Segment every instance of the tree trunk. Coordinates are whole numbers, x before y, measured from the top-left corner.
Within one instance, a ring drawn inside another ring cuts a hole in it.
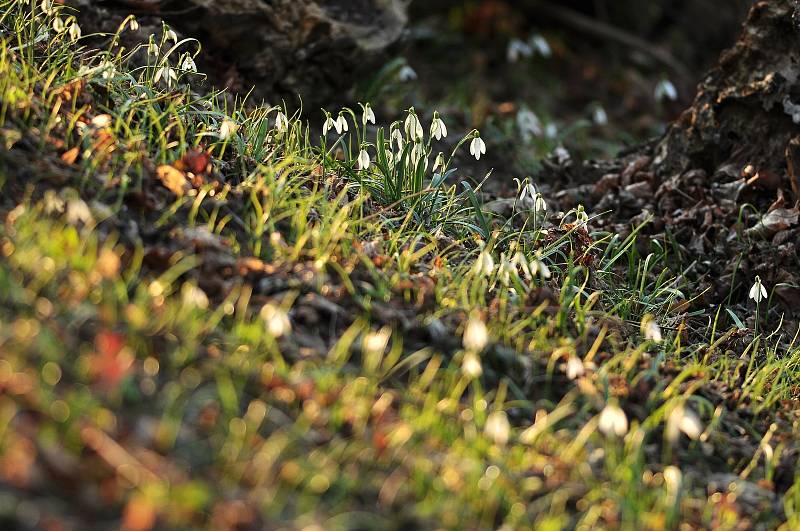
[[[354,82],[380,64],[390,46],[398,40],[407,21],[406,11],[408,0],[110,0],[101,1],[76,0],[83,22],[92,30],[114,31],[122,18],[131,13],[136,15],[142,27],[138,36],[140,43],[150,31],[159,34],[162,18],[181,35],[198,38],[206,48],[203,56],[212,58],[203,65],[208,68],[214,85],[247,91],[255,84],[257,97],[266,97],[274,102],[283,99],[296,105],[298,93],[307,107],[315,112],[316,106],[342,99]]]
[[[597,219],[617,232],[630,232],[632,226],[652,215],[654,219],[645,232],[677,243],[682,254],[696,260],[689,274],[706,287],[705,302],[746,302],[749,287],[756,274],[776,291],[774,300],[796,316],[800,311],[800,232],[798,225],[800,192],[800,38],[797,1],[767,0],[753,4],[738,42],[721,56],[718,65],[701,81],[693,104],[669,129],[663,138],[610,163],[589,162],[559,170],[587,184],[560,194],[565,206],[576,199],[588,202],[596,213],[612,212]]]

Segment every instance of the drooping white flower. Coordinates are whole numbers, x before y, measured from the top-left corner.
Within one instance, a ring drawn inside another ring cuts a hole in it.
[[[236,133],[239,129],[239,125],[229,119],[225,118],[219,128],[219,137],[224,140],[226,140]]]
[[[82,34],[81,28],[76,21],[72,18],[69,25],[68,34],[70,38],[73,42],[81,38]]]
[[[41,11],[46,15],[50,15],[53,13],[54,9],[54,4],[53,0],[42,0],[40,4]]]
[[[526,107],[522,107],[518,112],[516,117],[517,127],[523,139],[526,143],[531,141],[535,137],[540,137],[543,133],[541,121],[535,113]]]
[[[443,171],[444,170],[445,164],[444,154],[440,152],[437,156],[434,163],[432,170],[435,173],[440,167]]]
[[[663,339],[660,327],[655,319],[652,315],[646,315],[643,320],[641,326],[642,331],[644,336],[646,340],[657,342],[661,342]]]
[[[371,104],[367,103],[363,105],[363,113],[362,120],[364,127],[369,123],[376,124],[376,117],[372,108],[371,109]]]
[[[273,336],[277,338],[283,336],[291,331],[291,323],[287,314],[286,311],[279,307],[268,303],[261,308],[260,317],[264,320],[267,331]]]
[[[589,218],[588,214],[585,211],[583,205],[579,205],[576,210],[576,223],[575,223],[577,227],[585,227],[588,222]]]
[[[583,361],[578,357],[572,354],[567,360],[565,369],[566,375],[570,380],[574,380],[584,375],[585,373],[585,367]]]
[[[128,25],[131,32],[137,32],[140,28],[138,20],[134,17],[133,16],[130,20]]]
[[[65,29],[65,25],[63,20],[60,16],[56,16],[53,21],[52,26],[55,32],[58,34],[62,33]]]
[[[446,125],[437,112],[435,112],[430,131],[430,135],[438,140],[440,140],[447,137],[448,133]]]
[[[404,65],[400,70],[398,74],[398,77],[401,82],[406,82],[416,80],[418,76],[416,72],[413,68],[408,65]]]
[[[533,48],[527,43],[518,39],[512,39],[509,43],[507,49],[507,62],[514,63],[518,62],[521,57],[531,57],[533,54]]]
[[[362,170],[368,169],[371,163],[370,156],[366,149],[362,149],[358,155],[357,164],[357,169]]]
[[[540,258],[537,253],[537,256],[529,262],[530,271],[532,276],[540,274],[542,278],[547,279],[551,278],[551,272],[549,268]]]
[[[158,44],[156,43],[154,37],[153,39],[152,35],[148,45],[147,50],[148,55],[152,57],[156,57],[159,55],[160,51]]]
[[[116,73],[115,67],[113,63],[107,60],[103,60],[99,66],[99,71],[100,69],[101,76],[104,80],[108,80],[112,79]]]
[[[608,124],[608,116],[604,108],[600,106],[596,106],[593,112],[593,120],[596,125],[602,126]]]
[[[609,403],[604,408],[600,414],[599,418],[598,429],[604,434],[608,436],[616,436],[620,437],[625,435],[628,430],[628,421],[624,411],[616,404]]]
[[[493,257],[489,251],[484,250],[480,253],[473,266],[472,271],[478,276],[490,276],[494,272],[495,264]]]
[[[193,59],[189,54],[185,54],[185,55],[181,63],[181,69],[188,72],[197,73],[197,68],[196,64]]]
[[[654,97],[657,101],[661,101],[666,99],[671,101],[675,101],[678,97],[678,93],[676,87],[670,80],[666,79],[662,79],[656,86],[654,92]]]
[[[528,210],[535,208],[536,199],[539,194],[533,184],[528,182],[522,188],[519,196],[518,201],[522,208]]]
[[[162,79],[168,88],[172,87],[174,83],[176,83],[178,78],[177,71],[168,65],[164,65],[157,69],[154,79],[154,82],[158,83]]]
[[[349,132],[349,126],[344,114],[345,113],[340,113],[334,125],[335,128],[338,134],[342,134],[344,132]]]
[[[749,298],[753,299],[758,305],[763,299],[768,298],[768,293],[762,282],[759,275],[755,276],[755,281],[751,288],[749,292]]]
[[[702,434],[704,429],[699,418],[691,409],[687,408],[683,405],[679,405],[672,410],[667,418],[666,431],[666,437],[673,445],[677,442],[681,431],[693,440],[697,440]]]
[[[543,57],[547,58],[552,55],[552,51],[550,46],[547,40],[542,36],[537,34],[531,37],[529,41],[530,46],[537,51]]]
[[[470,145],[470,154],[474,156],[476,160],[480,160],[481,156],[486,153],[486,147],[485,143],[480,136],[475,136],[472,141]]]
[[[201,309],[206,309],[209,305],[209,300],[205,292],[200,288],[189,283],[185,283],[182,288],[182,301],[185,306],[194,307]]]
[[[424,131],[421,123],[412,107],[408,112],[408,114],[404,126],[406,134],[411,140],[418,141],[422,139],[424,135]]]
[[[563,165],[567,163],[571,160],[571,156],[569,152],[563,145],[559,145],[553,152],[559,165]]]
[[[391,142],[395,143],[398,151],[402,151],[404,146],[404,140],[403,135],[399,127],[393,130],[391,134]]]
[[[476,352],[482,351],[486,346],[488,342],[488,330],[483,320],[476,316],[472,316],[467,321],[462,339],[463,345],[467,351]]]
[[[336,128],[336,123],[332,117],[331,115],[326,113],[326,119],[323,125],[322,132],[323,130],[323,136],[326,136],[329,130],[333,129],[331,128]]]
[[[511,426],[506,414],[504,411],[493,411],[487,418],[484,430],[486,436],[498,445],[503,446],[508,442]]]
[[[164,37],[166,41],[172,41],[173,43],[177,43],[178,41],[178,37],[176,33],[171,29],[167,28],[164,34]]]
[[[411,152],[411,158],[413,162],[415,167],[419,165],[421,161],[423,163],[426,170],[428,166],[428,156],[425,147],[422,143],[416,143],[413,148]]]
[[[470,350],[466,352],[462,361],[462,370],[467,377],[471,379],[479,378],[483,372],[480,358],[475,351]]]
[[[283,111],[279,111],[276,116],[275,127],[278,131],[283,131],[288,130],[289,122],[287,117]]]

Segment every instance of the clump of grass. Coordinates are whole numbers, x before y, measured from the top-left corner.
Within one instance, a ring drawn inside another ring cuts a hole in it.
[[[141,51],[157,46],[143,67],[130,62],[136,52],[119,52],[114,35],[106,51],[83,50],[61,6],[5,0],[0,18],[0,132],[2,136],[0,254],[0,476],[7,487],[0,498],[0,519],[12,525],[38,526],[54,521],[146,529],[166,527],[491,528],[535,529],[716,527],[798,525],[798,480],[793,471],[797,418],[786,406],[797,399],[800,348],[774,337],[737,347],[738,330],[717,330],[718,319],[687,339],[687,328],[704,317],[687,314],[685,288],[669,271],[667,248],[655,243],[647,257],[640,257],[635,238],[596,233],[580,207],[560,218],[546,215],[546,200],[526,186],[510,219],[492,218],[481,209],[479,189],[456,187],[452,157],[433,157],[440,124],[426,138],[417,114],[368,134],[369,107],[336,115],[347,121],[331,144],[281,107],[233,105],[219,93],[199,94],[192,90],[194,41],[178,41],[168,32],[144,40]],[[460,139],[476,151],[474,130]]]

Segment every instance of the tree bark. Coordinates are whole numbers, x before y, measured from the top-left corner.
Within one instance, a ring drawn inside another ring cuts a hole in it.
[[[181,35],[198,38],[206,48],[204,55],[212,58],[206,63],[214,85],[248,91],[254,84],[256,97],[265,97],[274,102],[284,99],[294,105],[299,94],[307,108],[342,100],[355,81],[381,63],[390,47],[399,39],[407,21],[407,0],[102,0],[76,0],[82,19],[91,29],[114,31],[122,18],[131,13],[139,18],[143,35],[146,31],[159,32],[162,18]]]

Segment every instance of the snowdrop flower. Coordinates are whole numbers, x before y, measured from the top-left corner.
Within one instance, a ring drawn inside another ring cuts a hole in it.
[[[323,130],[323,136],[326,136],[329,130],[333,128],[337,128],[336,123],[330,114],[326,113],[326,121],[324,122],[322,132]]]
[[[73,17],[69,26],[68,33],[70,39],[74,42],[81,38],[82,32],[80,27]]]
[[[447,128],[444,122],[440,117],[438,112],[435,112],[430,131],[430,135],[438,140],[440,140],[447,137],[448,133]]]
[[[193,59],[189,54],[186,54],[183,59],[181,65],[181,69],[185,71],[196,73],[197,72],[197,68],[196,64]]]
[[[369,168],[371,162],[369,153],[363,148],[358,155],[357,164],[357,169],[361,170],[365,170]]]
[[[527,280],[531,280],[535,273],[531,270],[531,265],[523,253],[518,251],[512,259],[512,263],[516,266],[522,269],[523,274]]]
[[[574,380],[584,375],[585,373],[585,368],[582,360],[576,356],[570,355],[566,363],[566,375],[570,380]]]
[[[673,444],[677,443],[681,431],[693,440],[697,440],[703,432],[703,428],[702,423],[697,415],[691,410],[680,404],[672,410],[667,419],[666,432],[667,439]]]
[[[535,198],[539,195],[535,187],[532,183],[526,183],[522,188],[518,200],[521,205],[525,208],[529,209],[535,207]]]
[[[603,126],[608,123],[608,117],[606,112],[604,108],[598,105],[594,110],[593,115],[593,120],[596,125]]]
[[[54,30],[57,34],[60,34],[65,30],[65,26],[64,22],[61,18],[61,17],[56,16],[53,21],[52,26]]]
[[[471,379],[479,378],[482,374],[482,365],[479,357],[474,350],[466,352],[462,361],[462,370],[467,377]]]
[[[129,21],[129,25],[128,25],[131,32],[136,32],[138,31],[140,27],[138,22],[136,18],[135,17],[131,17]]]
[[[404,144],[404,139],[402,133],[398,127],[392,131],[391,136],[391,142],[395,142],[397,146],[398,151],[402,151]]]
[[[551,278],[551,272],[548,266],[541,260],[538,255],[535,258],[529,262],[530,271],[532,276],[540,274],[542,278],[547,279]]]
[[[507,49],[507,60],[511,63],[515,63],[519,61],[520,57],[531,57],[533,54],[533,48],[528,44],[518,39],[512,39],[509,43]]]
[[[366,334],[362,342],[362,347],[366,355],[375,354],[383,354],[391,337],[391,329],[388,327],[382,327],[379,331]]]
[[[517,126],[521,135],[526,143],[531,141],[534,136],[538,137],[542,135],[542,125],[537,115],[527,108],[521,108],[516,117]]]
[[[167,27],[166,32],[165,30],[164,36],[165,40],[170,41],[170,40],[174,43],[178,43],[178,38],[176,33],[170,28]]]
[[[116,73],[116,70],[114,66],[111,62],[107,60],[103,60],[103,62],[98,67],[101,73],[101,77],[105,80],[109,80],[113,78]]]
[[[504,411],[493,411],[487,418],[484,430],[487,437],[493,441],[496,445],[504,446],[508,441],[511,427],[506,414]]]
[[[480,160],[481,156],[486,153],[486,146],[484,142],[480,136],[477,133],[470,145],[470,154],[474,156],[476,160]]]
[[[762,283],[759,275],[755,276],[755,281],[749,292],[749,298],[753,299],[758,305],[763,299],[767,298],[768,294],[766,289]]]
[[[416,143],[413,148],[411,152],[411,158],[415,166],[418,166],[422,161],[424,164],[424,168],[427,169],[428,165],[428,157],[424,146],[420,143]]]
[[[260,310],[260,317],[264,320],[267,331],[274,337],[280,337],[291,331],[291,324],[287,313],[281,308],[272,304],[267,304]]]
[[[553,152],[557,160],[558,164],[563,165],[567,163],[571,160],[571,156],[568,150],[564,146],[560,145]]]
[[[468,351],[473,352],[478,352],[483,350],[486,346],[488,342],[488,331],[484,322],[480,318],[473,316],[469,318],[466,324],[462,340],[464,348]]]
[[[339,114],[334,126],[338,134],[342,134],[342,132],[349,132],[349,126],[343,112]]]
[[[608,403],[600,414],[598,427],[601,432],[608,436],[616,436],[620,437],[625,435],[628,430],[628,420],[623,410],[616,404]]]
[[[406,134],[411,140],[418,141],[422,139],[424,135],[424,131],[422,125],[415,112],[413,107],[408,110],[408,115],[405,121],[404,126]]]
[[[172,87],[173,83],[176,83],[178,78],[176,70],[172,68],[168,65],[164,65],[157,70],[154,78],[154,82],[158,83],[162,78],[168,88]]]
[[[417,74],[415,70],[408,65],[404,65],[399,72],[398,77],[401,82],[407,82],[412,81],[417,79]]]
[[[542,36],[537,34],[532,37],[529,42],[530,46],[537,51],[543,57],[547,58],[552,55],[552,51],[547,40]]]
[[[46,15],[51,15],[54,11],[53,0],[42,0],[40,4],[41,11]]]
[[[553,139],[557,138],[558,134],[558,128],[555,123],[550,123],[546,125],[545,130],[545,136],[549,139]]]
[[[576,210],[576,223],[575,223],[577,227],[585,227],[588,222],[589,217],[584,208],[583,205],[579,205]]]
[[[445,164],[444,154],[440,152],[436,158],[432,169],[434,173],[439,169],[440,169],[444,170]]]
[[[156,57],[159,55],[160,51],[159,47],[155,40],[153,36],[151,36],[147,49],[147,52],[148,56]]]
[[[226,140],[236,133],[240,127],[236,123],[226,118],[223,121],[219,129],[219,135],[221,139]]]
[[[498,268],[498,277],[500,281],[503,285],[508,286],[510,282],[512,275],[517,275],[517,269],[516,265],[512,259],[508,259],[503,252],[500,259],[500,264]]]
[[[371,104],[367,103],[361,107],[363,107],[363,115],[362,120],[364,127],[369,123],[376,124],[376,117],[372,108],[371,109]]]
[[[490,252],[484,250],[479,255],[472,269],[473,273],[478,276],[490,276],[494,272],[495,264],[494,260]]]
[[[185,283],[182,288],[182,301],[185,306],[195,307],[201,309],[206,309],[209,305],[209,300],[205,292],[201,289],[189,283]]]
[[[641,327],[642,333],[647,341],[661,342],[663,338],[660,327],[655,319],[652,315],[647,315],[642,319]]]
[[[656,86],[654,92],[654,97],[657,101],[661,101],[666,99],[673,101],[677,100],[678,96],[677,90],[673,83],[667,79],[662,79]]]
[[[281,111],[279,111],[276,116],[275,127],[279,131],[284,131],[287,129],[289,124],[287,116]]]

